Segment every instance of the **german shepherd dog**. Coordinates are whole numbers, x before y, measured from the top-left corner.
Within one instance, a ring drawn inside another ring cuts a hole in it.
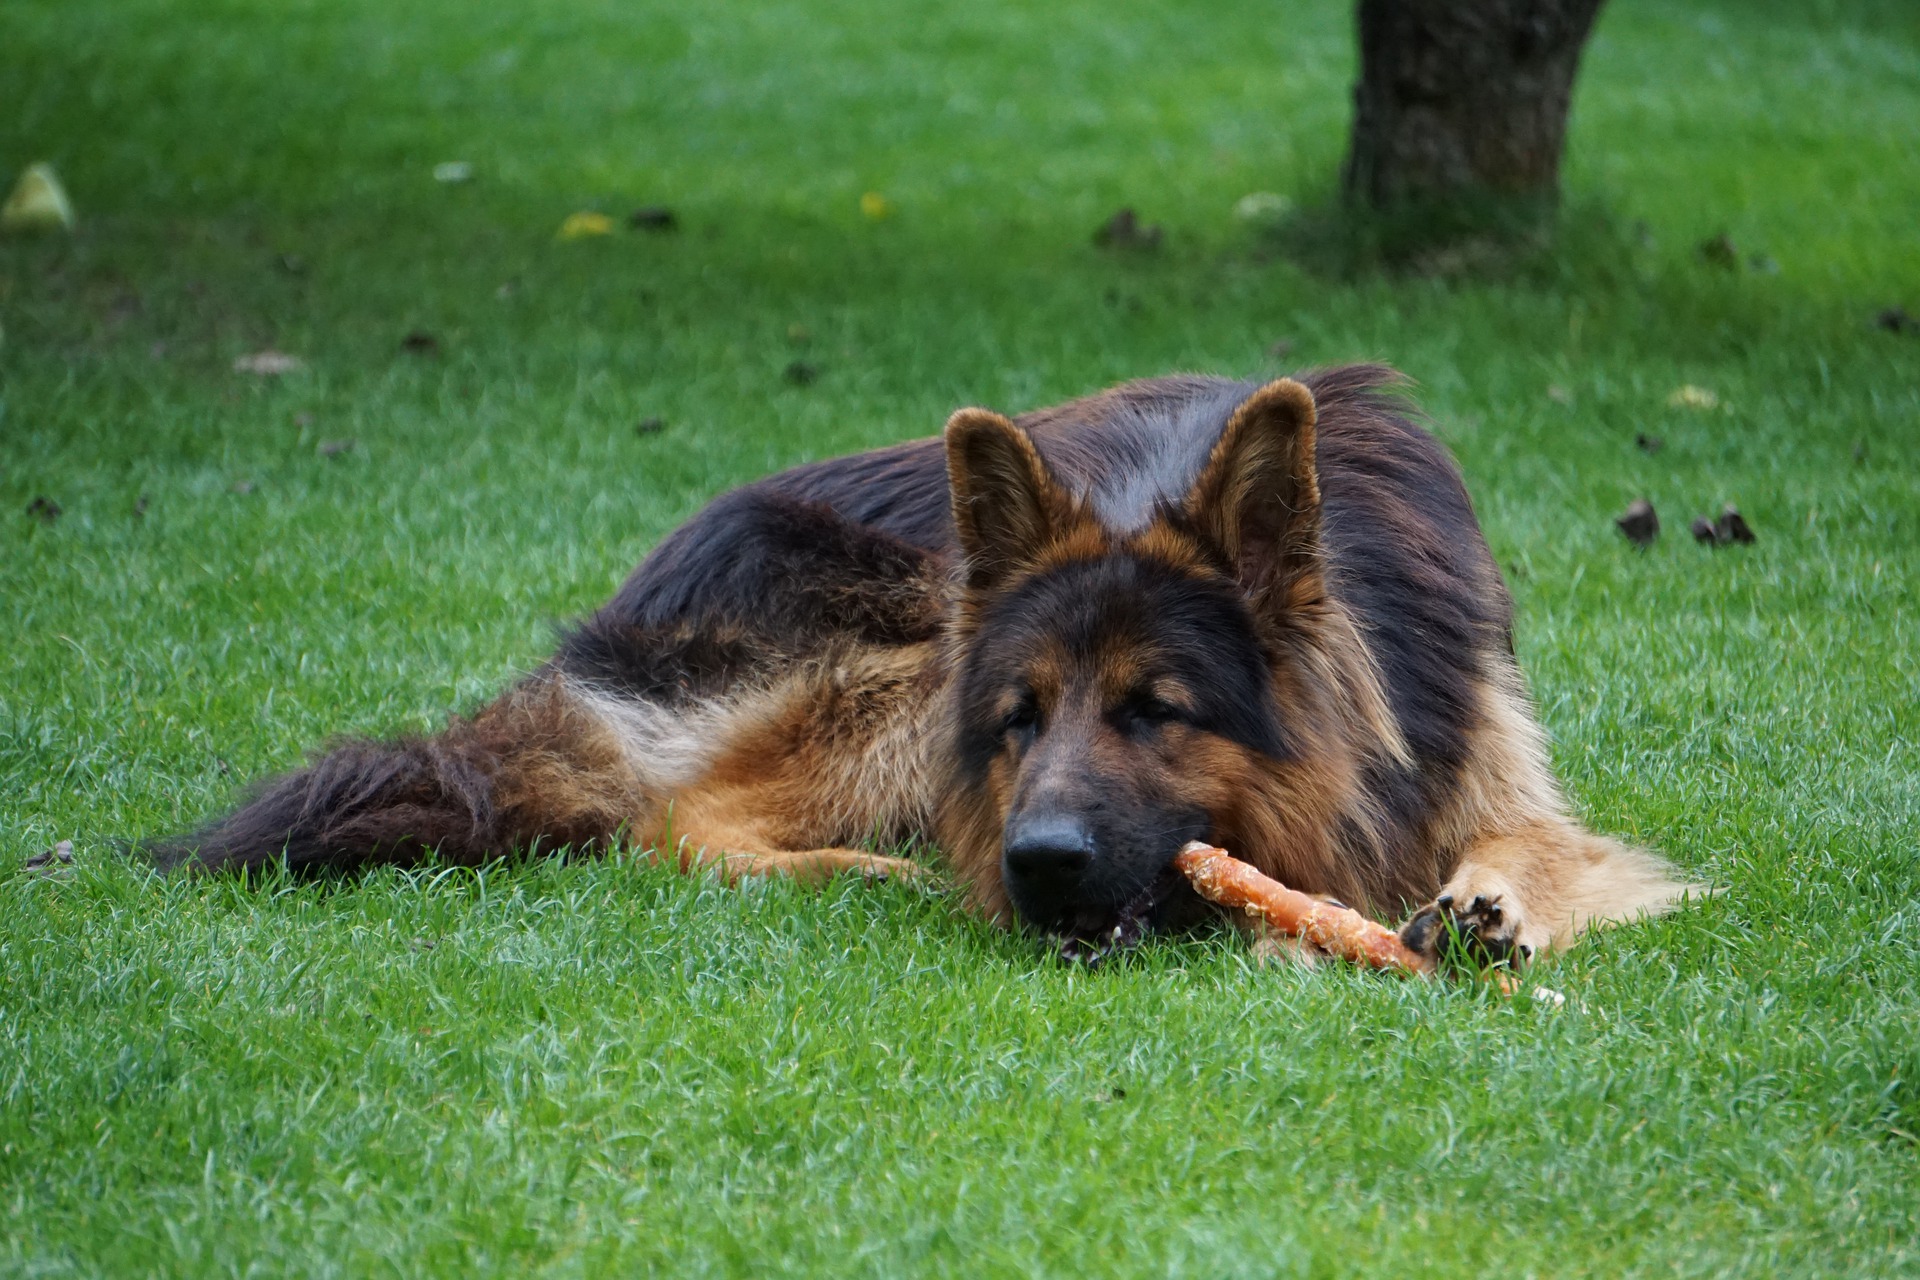
[[[915,863],[866,851],[932,838],[981,913],[1094,949],[1197,921],[1209,910],[1169,866],[1190,839],[1218,844],[1289,884],[1378,914],[1411,912],[1402,935],[1413,948],[1513,963],[1594,923],[1664,910],[1682,890],[1662,860],[1582,829],[1561,799],[1513,657],[1511,602],[1452,459],[1399,402],[1391,370],[1355,365],[1259,385],[1191,375],[1140,381],[1016,419],[962,408],[934,438],[801,466],[723,495],[663,541],[601,610],[565,634],[552,658],[483,709],[431,738],[342,742],[307,767],[264,784],[237,813],[153,850],[164,865],[245,869],[283,859],[295,871],[438,859],[473,864],[521,849],[628,844],[725,875],[917,875]]]

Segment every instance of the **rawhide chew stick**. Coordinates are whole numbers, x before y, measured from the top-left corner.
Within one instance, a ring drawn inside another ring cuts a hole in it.
[[[1279,931],[1303,939],[1334,957],[1365,966],[1415,974],[1432,974],[1434,964],[1402,943],[1397,933],[1351,909],[1326,903],[1290,888],[1218,848],[1194,840],[1182,848],[1173,865],[1185,875],[1199,894],[1218,905],[1260,916]]]

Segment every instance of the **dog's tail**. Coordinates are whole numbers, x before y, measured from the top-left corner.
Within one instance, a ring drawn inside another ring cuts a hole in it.
[[[432,854],[447,862],[474,864],[524,848],[599,845],[648,820],[660,803],[658,790],[643,783],[612,725],[566,678],[550,670],[531,677],[471,718],[456,718],[442,734],[389,741],[352,740],[337,744],[308,766],[266,782],[234,813],[190,834],[136,846],[164,869],[245,870],[284,860],[295,871],[349,870],[375,864],[410,864]]]

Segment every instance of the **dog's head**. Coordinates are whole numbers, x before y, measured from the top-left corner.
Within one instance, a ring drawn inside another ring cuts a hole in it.
[[[1308,626],[1326,598],[1319,537],[1320,497],[1315,468],[1315,404],[1306,386],[1283,378],[1239,405],[1185,495],[1159,504],[1142,527],[1110,529],[1049,470],[1031,436],[1005,417],[973,408],[954,414],[945,434],[955,524],[965,566],[955,740],[956,786],[941,823],[957,863],[984,907],[1048,932],[1090,940],[1176,920],[1198,906],[1169,870],[1174,854],[1190,839],[1234,840],[1272,772],[1305,749],[1287,697],[1289,634]]]

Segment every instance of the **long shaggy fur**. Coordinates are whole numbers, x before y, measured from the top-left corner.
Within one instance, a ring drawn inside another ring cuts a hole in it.
[[[1662,860],[1582,830],[1565,810],[1513,659],[1511,604],[1452,461],[1399,402],[1390,370],[1356,365],[1260,386],[1198,376],[1149,379],[1013,420],[980,408],[956,413],[943,437],[800,467],[724,495],[658,546],[603,608],[568,632],[552,659],[485,708],[430,738],[347,742],[260,788],[227,818],[149,849],[165,867],[339,869],[436,857],[468,863],[527,848],[592,848],[622,838],[688,865],[815,878],[847,869],[911,876],[916,868],[859,847],[935,837],[984,914],[1076,936],[1191,918],[1198,906],[1165,879],[1179,840],[1209,837],[1298,887],[1383,912],[1416,908],[1407,936],[1429,948],[1464,931],[1497,956],[1568,941],[1591,922],[1662,909],[1680,890]]]

